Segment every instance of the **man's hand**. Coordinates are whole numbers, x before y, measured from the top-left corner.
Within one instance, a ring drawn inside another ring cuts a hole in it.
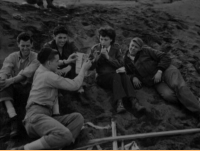
[[[125,67],[120,67],[122,68],[118,68],[116,71],[116,73],[125,73],[126,71],[125,72]]]
[[[101,54],[107,58],[105,59],[109,59],[109,56],[107,51],[106,48],[102,48],[101,50]]]
[[[69,65],[68,66],[62,69],[56,71],[57,74],[61,76],[66,76],[69,71],[70,71],[72,67]]]
[[[78,54],[74,53],[70,55],[67,60],[63,60],[65,64],[70,63],[75,63],[75,62],[77,59],[77,55]]]
[[[4,79],[2,80],[1,78],[0,83],[0,90],[2,90],[8,87],[13,84],[14,84],[14,79],[12,78],[8,79]]]
[[[92,65],[91,61],[89,60],[88,60],[84,62],[82,66],[82,69],[83,67],[85,71],[88,71],[89,69]]]
[[[136,77],[133,78],[133,83],[134,87],[139,88],[141,88],[141,81]]]
[[[159,83],[161,81],[162,75],[162,71],[160,70],[159,69],[153,78],[154,79],[154,83]]]

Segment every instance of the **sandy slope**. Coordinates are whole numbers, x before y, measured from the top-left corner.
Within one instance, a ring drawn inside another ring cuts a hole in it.
[[[64,9],[52,11],[48,10],[42,11],[35,8],[11,3],[0,2],[0,9],[2,12],[0,26],[0,40],[0,61],[11,52],[17,50],[15,38],[20,31],[25,30],[33,34],[35,48],[38,52],[43,43],[51,39],[52,30],[57,24],[57,20],[59,16],[68,16],[64,21],[71,32],[70,37],[74,40],[80,51],[86,53],[90,51],[90,47],[98,41],[96,34],[97,29],[103,25],[108,25],[114,27],[117,32],[117,41],[121,46],[124,53],[130,40],[133,36],[139,36],[143,38],[146,43],[156,48],[169,53],[174,61],[173,63],[178,67],[189,85],[198,98],[200,95],[200,75],[195,71],[194,65],[200,57],[200,25],[198,16],[199,12],[199,0],[189,0],[175,1],[172,3],[167,3],[167,0],[160,1],[156,0],[149,1],[145,0],[139,0],[139,2],[131,2],[109,1],[81,0],[78,6],[72,9]],[[130,104],[124,103],[129,112],[116,116],[118,135],[133,134],[151,132],[192,128],[196,128],[197,120],[193,114],[185,110],[182,105],[178,104],[174,105],[167,102],[162,99],[158,95],[153,89],[144,88],[136,93],[137,97],[148,110],[148,114],[139,115],[129,108]],[[86,78],[86,89],[85,94],[81,95],[76,94],[62,97],[61,106],[62,113],[67,113],[73,111],[78,111],[84,116],[86,121],[90,121],[97,125],[104,126],[110,124],[110,119],[113,112],[112,105],[113,107],[111,95],[95,85],[93,76]],[[175,137],[168,137],[149,139],[136,140],[141,149],[199,149],[199,134]],[[86,130],[96,138],[103,137],[112,135],[110,130],[97,130],[91,127]],[[2,130],[8,124],[6,119],[0,122],[0,134],[9,131],[9,129]],[[13,14],[20,14],[26,18],[27,22],[23,22],[12,17]],[[24,136],[18,138],[19,142],[13,145],[22,144],[30,140],[24,139],[26,135],[23,132]],[[0,140],[0,148],[5,149],[7,140]],[[102,149],[111,149],[111,144],[105,144]],[[0,113],[4,118],[5,113],[0,105]]]

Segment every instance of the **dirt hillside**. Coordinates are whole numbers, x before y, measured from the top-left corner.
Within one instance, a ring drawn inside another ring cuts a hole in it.
[[[38,52],[44,43],[48,41],[52,38],[52,29],[57,25],[58,17],[63,17],[63,21],[70,32],[70,39],[74,40],[80,52],[88,53],[92,45],[98,42],[97,31],[100,27],[106,25],[115,28],[117,32],[117,42],[121,46],[123,53],[127,50],[128,45],[132,37],[138,36],[144,39],[145,43],[161,51],[168,52],[173,60],[173,64],[178,67],[187,83],[197,98],[200,97],[200,76],[195,69],[194,66],[200,58],[200,18],[196,15],[200,13],[200,2],[197,0],[178,0],[180,1],[166,0],[161,1],[155,0],[150,1],[144,0],[137,0],[133,1],[122,1],[124,2],[114,1],[82,1],[74,6],[69,5],[65,8],[61,8],[56,10],[41,10],[33,6],[21,5],[17,3],[0,1],[0,63],[1,64],[6,56],[13,51],[17,51],[16,36],[22,31],[27,31],[33,35],[34,41],[34,49]],[[146,108],[148,113],[140,115],[129,109],[129,112],[116,116],[117,126],[117,135],[124,135],[185,129],[196,128],[198,121],[194,114],[188,111],[179,103],[175,104],[167,102],[160,97],[152,88],[144,87],[136,92],[137,97]],[[66,95],[61,97],[60,106],[62,114],[69,113],[73,111],[80,112],[84,117],[86,122],[91,122],[96,125],[101,126],[106,126],[111,124],[111,117],[113,116],[112,103],[112,97],[110,92],[106,92],[95,84],[94,74],[92,73],[85,79],[85,94],[80,94],[76,93],[70,94],[66,92]],[[171,150],[200,149],[199,141],[200,139],[200,134],[193,134],[189,135],[140,139],[135,140],[140,149]],[[6,149],[9,145],[16,146],[32,141],[27,136],[23,128],[21,135],[14,140],[9,140],[9,137],[3,137],[0,141],[0,149]],[[2,104],[1,103],[0,108],[1,119],[0,120],[0,137],[5,135],[10,132],[8,118]],[[99,130],[87,125],[86,133],[91,134],[94,138],[98,138],[111,136],[111,130]],[[19,97],[20,104],[16,104],[21,111],[21,116],[23,119],[23,107],[27,102]],[[100,146],[104,149],[112,149],[112,144],[108,143]],[[81,146],[82,139],[73,147]],[[22,19],[15,19],[14,15],[20,15]],[[80,136],[83,140],[84,135]]]

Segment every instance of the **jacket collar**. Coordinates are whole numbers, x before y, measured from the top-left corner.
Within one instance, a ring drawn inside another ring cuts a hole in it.
[[[50,41],[50,44],[52,48],[57,50],[58,48],[55,40],[51,40],[53,41]]]
[[[134,62],[136,62],[140,55],[142,51],[140,51],[136,53],[135,57]],[[125,54],[125,58],[127,61],[127,59],[131,61],[131,57],[130,59],[128,55],[129,55],[129,50],[127,50]]]
[[[108,50],[108,54],[110,54],[111,53],[113,49],[112,45],[111,45],[106,49]],[[102,47],[100,43],[99,44],[99,49],[101,50]]]

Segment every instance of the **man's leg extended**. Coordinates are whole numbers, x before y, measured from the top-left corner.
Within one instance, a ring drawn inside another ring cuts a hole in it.
[[[159,94],[160,94],[162,98],[168,102],[173,103],[178,103],[178,100],[176,95],[174,91],[170,88],[169,87],[165,82],[161,82],[161,83],[155,85],[155,88]]]
[[[178,99],[187,109],[191,111],[199,114],[200,112],[200,104],[196,97],[194,95],[186,84],[186,83],[183,78],[180,72],[176,67],[172,66],[170,66],[164,73],[164,79],[166,83],[175,93]]]

